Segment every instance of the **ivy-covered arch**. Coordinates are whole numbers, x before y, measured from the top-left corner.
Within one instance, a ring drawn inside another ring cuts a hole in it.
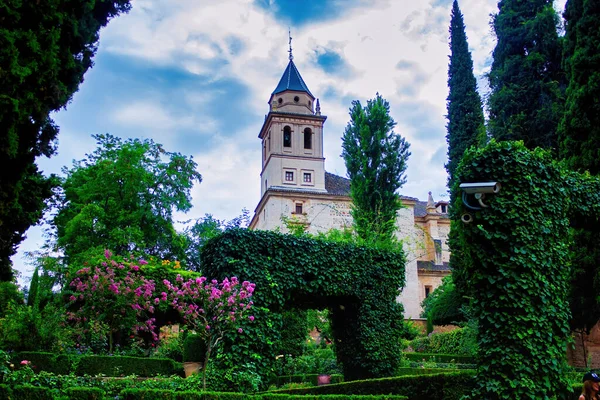
[[[453,189],[457,194],[459,183],[498,181],[502,186],[500,192],[483,198],[487,207],[474,211],[465,207],[461,198],[457,195],[451,209],[453,224],[451,244],[453,255],[460,257],[456,276],[467,282],[468,293],[472,299],[471,304],[479,325],[479,359],[476,391],[469,398],[478,399],[551,399],[562,398],[570,392],[566,376],[566,348],[569,331],[569,313],[568,300],[570,272],[569,257],[569,217],[583,215],[597,219],[600,203],[600,182],[597,178],[569,171],[552,159],[549,152],[539,149],[532,151],[526,149],[522,142],[492,142],[487,147],[467,151],[457,172],[458,181]],[[468,223],[462,222],[460,217],[469,212]],[[475,200],[469,195],[466,202]]]
[[[399,341],[403,328],[403,307],[395,300],[404,285],[404,272],[405,258],[403,253],[364,247],[348,243],[337,243],[318,239],[292,236],[269,231],[230,230],[207,243],[202,251],[206,277],[219,279],[233,275],[256,283],[256,289],[253,296],[257,320],[245,326],[243,339],[231,344],[231,353],[244,355],[267,370],[276,356],[273,351],[282,322],[280,313],[288,307],[301,308],[327,308],[331,311],[334,340],[337,357],[342,366],[346,380],[389,376],[393,375],[400,361],[401,351]]]

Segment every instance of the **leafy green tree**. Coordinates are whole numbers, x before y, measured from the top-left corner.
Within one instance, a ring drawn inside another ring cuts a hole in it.
[[[493,61],[489,77],[491,92],[488,102],[489,116],[489,129],[491,136],[499,140],[523,140],[528,149],[538,147],[557,149],[557,127],[560,120],[563,106],[562,96],[561,47],[557,32],[557,28],[559,21],[551,0],[501,0],[498,5],[500,12],[493,17],[493,28],[497,38],[497,44],[493,54]]]
[[[595,175],[600,174],[600,105],[598,101],[600,94],[600,57],[597,44],[600,39],[600,31],[598,23],[600,16],[600,2],[587,0],[568,0],[564,11],[566,33],[565,33],[563,61],[569,84],[566,90],[565,112],[559,127],[560,156],[569,168],[583,172],[587,171]],[[588,218],[573,218],[571,222],[573,237],[572,255],[573,273],[571,284],[571,294],[569,302],[572,316],[571,328],[576,330],[581,329],[588,331],[600,320],[600,303],[596,294],[600,289],[600,251],[597,247],[597,240],[600,230],[595,223]]]
[[[390,104],[378,93],[375,98],[367,102],[364,108],[358,100],[353,101],[350,110],[351,119],[345,129],[342,139],[342,153],[351,183],[350,195],[353,202],[352,214],[356,231],[359,237],[371,243],[392,243],[397,210],[401,207],[398,191],[406,181],[405,173],[409,156],[409,143],[401,136],[393,131],[396,123],[390,115]]]
[[[442,284],[433,291],[428,297],[424,299],[421,305],[423,309],[421,317],[426,318],[434,325],[440,325],[457,324],[466,322],[466,318],[462,311],[465,302],[456,290],[452,276],[443,277]]]
[[[39,269],[36,267],[32,276],[27,298],[27,305],[30,306],[34,306],[38,297],[39,279]]]
[[[63,171],[66,175],[59,198],[58,210],[52,222],[56,230],[58,248],[64,252],[68,262],[83,261],[83,256],[90,251],[110,249],[119,254],[133,254],[155,256],[159,258],[185,260],[186,238],[175,230],[172,217],[175,210],[185,212],[192,207],[190,194],[193,184],[201,181],[201,176],[196,170],[196,162],[180,154],[167,152],[161,145],[149,140],[130,139],[125,141],[110,135],[95,135],[99,147],[80,161],[75,161],[73,167]]]
[[[110,19],[130,9],[130,0],[81,0],[77,1],[63,0],[30,1],[26,0],[0,0],[0,157],[6,167],[0,169],[0,266],[0,281],[10,281],[13,276],[10,259],[23,239],[27,229],[42,217],[46,199],[52,195],[52,189],[57,183],[55,177],[44,177],[35,164],[36,157],[51,156],[55,151],[55,140],[59,129],[48,115],[65,107],[79,87],[97,49],[100,28],[106,25]]]
[[[477,89],[477,82],[473,73],[473,62],[468,46],[463,17],[457,1],[455,0],[452,9],[450,27],[450,46],[451,52],[448,73],[448,80],[449,94],[447,100],[447,120],[448,163],[445,165],[449,175],[449,185],[451,189],[454,182],[454,172],[465,150],[469,147],[477,144],[485,135],[484,118],[481,99]]]

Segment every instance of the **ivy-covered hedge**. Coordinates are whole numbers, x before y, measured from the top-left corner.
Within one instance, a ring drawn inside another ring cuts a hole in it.
[[[269,231],[230,230],[206,243],[202,250],[203,267],[209,279],[222,279],[231,275],[256,283],[254,295],[256,323],[244,326],[243,340],[230,341],[228,353],[240,359],[253,361],[260,371],[267,371],[282,324],[281,313],[289,304],[299,308],[330,308],[332,326],[338,361],[343,366],[346,379],[392,376],[401,359],[400,337],[403,331],[402,305],[396,302],[397,292],[403,288],[405,256],[402,252],[365,247],[350,243],[343,243],[281,234]],[[237,363],[229,362],[228,368],[234,368]]]
[[[465,371],[458,373],[442,373],[429,375],[409,376],[364,380],[306,388],[281,390],[275,391],[278,393],[295,394],[299,395],[316,394],[365,395],[375,395],[388,394],[405,396],[410,400],[432,399],[459,400],[474,388],[474,371]]]
[[[598,179],[590,186],[589,177],[565,171],[562,166],[554,162],[550,153],[540,149],[530,151],[520,142],[491,142],[485,148],[467,150],[457,171],[458,182],[499,182],[502,186],[499,193],[485,196],[483,203],[489,206],[476,211],[467,209],[458,195],[452,206],[452,218],[459,222],[461,213],[469,213],[473,222],[453,225],[456,237],[451,244],[463,258],[456,276],[462,276],[472,300],[471,305],[479,326],[478,351],[479,360],[477,384],[470,398],[519,399],[544,399],[561,398],[571,393],[566,377],[565,349],[569,332],[569,308],[567,301],[570,274],[569,257],[569,215],[599,203]],[[467,201],[474,205],[479,204],[473,195],[467,195]]]
[[[316,386],[318,382],[318,378],[319,374],[301,374],[299,375],[292,375],[280,376],[276,377],[275,381],[275,385],[278,387],[288,383],[310,383]],[[340,383],[344,381],[343,375],[339,374],[332,374],[331,377],[330,383]]]
[[[411,361],[429,361],[439,363],[456,363],[471,364],[475,362],[475,358],[471,356],[452,354],[444,354],[428,353],[410,352],[406,352],[408,353],[403,353],[405,358]]]
[[[21,352],[13,354],[11,358],[13,363],[18,366],[21,360],[29,360],[35,372],[46,371],[61,375],[66,375],[73,372],[78,375],[94,375],[101,374],[105,376],[121,376],[136,375],[142,377],[151,377],[159,375],[167,376],[176,375],[184,376],[182,364],[166,358],[149,358],[118,356],[86,356],[66,355],[43,352]]]
[[[65,390],[65,394],[66,394],[69,400],[102,400],[104,397],[104,391],[98,388],[84,387],[73,387]]]

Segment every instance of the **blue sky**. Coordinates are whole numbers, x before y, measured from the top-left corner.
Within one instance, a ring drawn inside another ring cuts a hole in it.
[[[40,159],[39,164],[46,173],[59,173],[62,167],[94,150],[93,133],[109,133],[122,137],[152,138],[170,150],[193,156],[204,181],[193,189],[194,208],[189,214],[176,216],[181,220],[200,217],[209,212],[219,219],[232,219],[245,207],[252,212],[259,201],[260,183],[261,144],[257,136],[268,109],[267,102],[287,64],[288,28],[292,31],[294,61],[312,93],[320,99],[322,113],[328,116],[324,131],[326,168],[330,172],[347,175],[341,155],[341,138],[352,99],[364,102],[379,92],[390,102],[392,115],[398,123],[395,131],[410,141],[412,154],[407,172],[408,181],[400,193],[425,200],[429,190],[437,200],[446,195],[446,143],[445,139],[448,49],[448,29],[451,0],[132,0],[132,11],[114,20],[102,31],[94,68],[86,74],[85,81],[71,103],[54,117],[60,128],[58,155],[50,159]],[[494,44],[489,25],[489,15],[497,10],[494,0],[461,0],[460,5],[463,12],[477,76],[485,96],[485,78]],[[28,233],[28,238],[12,261],[25,277],[33,269],[23,261],[23,252],[37,249],[43,242],[41,227],[34,227]],[[564,6],[564,0],[556,4],[559,9]]]

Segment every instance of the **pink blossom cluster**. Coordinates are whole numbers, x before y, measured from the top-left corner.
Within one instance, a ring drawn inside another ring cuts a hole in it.
[[[165,279],[163,282],[169,293],[162,292],[161,297],[154,298],[155,304],[165,300],[181,314],[187,326],[206,337],[209,347],[215,345],[225,332],[232,331],[242,333],[243,329],[239,327],[240,321],[244,318],[254,321],[254,316],[248,315],[253,304],[250,299],[255,289],[255,284],[247,281],[240,282],[237,277],[225,278],[221,283],[216,280],[209,281],[204,277],[185,280],[179,274],[174,284]]]
[[[150,317],[154,312],[154,305],[152,301],[155,288],[155,281],[145,279],[139,272],[139,266],[134,263],[120,263],[112,259],[112,253],[106,249],[104,254],[107,261],[102,261],[101,266],[87,267],[77,270],[75,278],[68,284],[74,292],[69,299],[75,311],[67,314],[68,318],[78,324],[83,324],[91,320],[101,320],[105,323],[114,331],[132,326],[133,332],[145,331],[150,332],[155,340],[159,339],[155,332],[155,319]],[[141,260],[139,264],[143,265],[146,261]]]

